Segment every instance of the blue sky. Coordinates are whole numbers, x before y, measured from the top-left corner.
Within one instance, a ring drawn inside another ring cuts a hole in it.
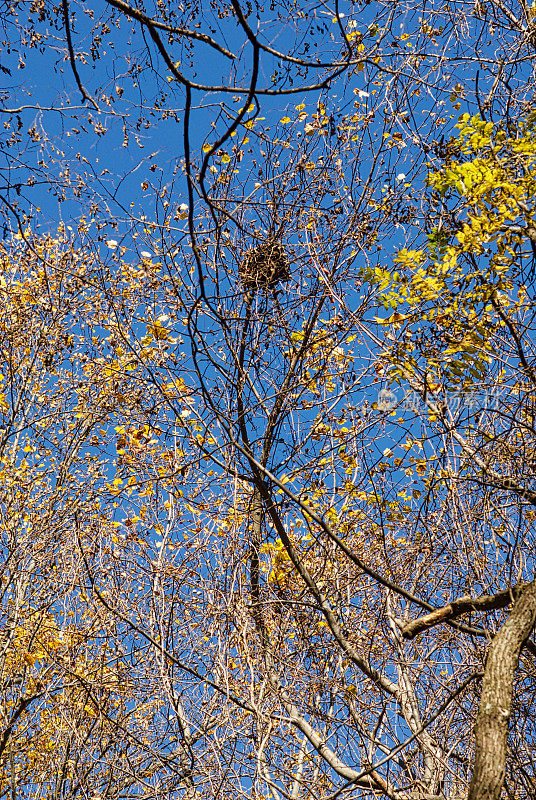
[[[110,218],[118,220],[131,214],[152,216],[154,209],[153,191],[142,184],[170,186],[183,157],[184,89],[180,87],[139,25],[124,20],[102,35],[99,47],[91,43],[91,22],[83,7],[71,6],[76,16],[72,32],[74,50],[84,56],[77,63],[82,83],[99,104],[100,114],[87,104],[83,109],[68,61],[64,60],[61,42],[47,23],[40,24],[50,35],[43,52],[25,47],[4,56],[2,63],[12,71],[12,76],[1,75],[5,86],[4,105],[15,109],[18,105],[40,106],[51,111],[29,108],[21,112],[24,165],[15,164],[9,178],[15,184],[31,170],[37,183],[27,196],[34,206],[40,206],[44,225],[84,215],[92,198],[109,207]],[[368,52],[385,51],[383,65],[395,70],[404,63],[413,41],[422,36],[418,16],[402,5],[394,16],[372,6],[344,3],[339,5],[340,23],[330,6],[303,6],[304,19],[278,26],[275,12],[260,14],[261,39],[283,52],[294,53],[306,37],[310,39],[309,60],[341,54],[339,23],[349,35],[361,31]],[[258,95],[253,113],[264,118],[263,127],[268,130],[288,112],[294,119],[296,106],[304,103],[310,115],[321,98],[335,123],[354,101],[354,91],[368,91],[367,112],[377,114],[371,129],[380,135],[386,122],[407,130],[409,126],[392,119],[402,102],[408,112],[408,98],[402,98],[390,75],[375,68],[371,58],[363,71],[335,80],[327,91],[301,91],[288,95]],[[252,48],[233,18],[218,19],[205,5],[203,17],[193,19],[238,57],[231,60],[204,43],[197,43],[192,54],[177,42],[169,50],[188,76],[199,83],[246,87],[252,70]],[[193,91],[190,135],[192,158],[201,159],[201,146],[222,136],[242,104],[242,93]],[[431,72],[429,85],[413,96],[409,108],[415,124],[426,140],[428,124],[445,109],[435,107],[451,94],[459,66],[449,76]],[[59,205],[46,189],[47,175],[55,179],[67,164],[78,169],[87,184],[78,200],[69,196]],[[407,141],[405,150],[391,152],[383,170],[389,183],[401,172],[412,176],[423,158],[419,142]],[[276,72],[280,78],[285,65],[267,52],[262,54],[257,85],[268,89]],[[291,83],[283,78],[274,84],[285,90],[311,85],[327,71],[307,69]],[[93,21],[110,19],[110,6],[97,1]],[[180,177],[174,187],[173,201],[184,201],[185,187]],[[42,152],[31,136],[47,135],[48,141]],[[162,107],[160,112],[150,109],[155,99]],[[382,33],[381,23],[389,23],[389,30]],[[393,163],[393,152],[399,152],[397,163]],[[134,64],[137,75],[127,74]],[[96,125],[86,124],[89,114]],[[451,109],[446,109],[447,128]],[[99,57],[93,61],[92,46]],[[367,159],[360,167],[366,173]],[[427,50],[435,51],[432,41]]]
[[[438,157],[433,146],[449,138],[460,113],[476,111],[490,97],[489,113],[500,119],[508,105],[489,94],[495,85],[498,52],[513,55],[516,35],[480,22],[469,6],[432,3],[423,9],[402,3],[276,4],[247,18],[267,46],[308,59],[339,57],[346,51],[342,36],[361,36],[367,61],[354,63],[327,87],[306,91],[326,70],[292,64],[263,51],[256,86],[266,92],[279,87],[281,94],[246,93],[254,65],[251,43],[232,15],[188,6],[184,21],[192,30],[207,32],[237,57],[232,59],[199,40],[191,48],[184,38],[170,46],[171,61],[193,81],[221,88],[193,90],[189,132],[193,180],[206,159],[206,190],[219,207],[212,217],[195,185],[189,198],[184,169],[185,90],[138,22],[111,22],[111,7],[101,0],[92,4],[73,4],[72,37],[80,79],[99,110],[81,101],[59,32],[50,19],[34,25],[35,32],[48,34],[42,50],[24,45],[2,55],[3,109],[27,108],[0,116],[8,123],[0,163],[4,195],[42,231],[54,231],[60,222],[75,227],[80,216],[93,220],[99,239],[95,246],[105,266],[140,265],[161,259],[182,290],[139,299],[141,322],[125,320],[138,337],[145,334],[147,317],[169,314],[177,334],[176,352],[187,354],[157,375],[194,376],[192,356],[177,336],[185,335],[183,297],[198,328],[198,362],[206,387],[203,423],[217,436],[217,412],[237,429],[236,380],[232,350],[244,325],[244,296],[236,274],[244,251],[261,241],[270,225],[279,226],[294,269],[293,279],[277,298],[259,291],[255,298],[245,358],[250,375],[248,429],[252,439],[263,437],[266,409],[274,406],[293,340],[313,313],[322,287],[323,254],[348,266],[327,297],[318,325],[332,348],[350,349],[345,325],[353,312],[372,295],[364,318],[377,339],[355,341],[353,377],[337,375],[338,403],[305,392],[276,431],[270,466],[278,475],[302,467],[293,488],[314,476],[329,490],[345,480],[340,463],[337,472],[315,462],[326,440],[314,436],[313,424],[318,414],[334,428],[347,427],[344,414],[362,415],[364,464],[371,468],[400,456],[405,438],[428,438],[426,456],[442,442],[420,416],[381,416],[370,407],[387,378],[371,371],[384,341],[372,318],[385,316],[363,274],[363,269],[389,268],[397,248],[423,242],[435,219],[426,219],[425,184],[428,162]],[[385,466],[391,485],[376,475],[379,493],[396,503],[396,491],[417,492],[406,500],[416,514],[415,531],[419,534],[419,510],[430,500],[408,459],[422,455],[414,450],[398,467]],[[171,527],[174,538],[197,519],[213,521],[221,484],[231,496],[234,489],[218,464],[208,480],[201,462],[202,501],[213,505],[196,515],[190,508]],[[198,271],[190,273],[192,228],[203,251],[207,301],[196,318],[200,291]],[[528,75],[531,63],[511,58],[503,79],[515,95]],[[158,421],[168,445],[174,437],[175,409],[161,405]],[[116,467],[115,433],[111,430],[106,458],[111,475]],[[368,474],[351,477],[373,495]],[[200,573],[205,577],[215,562],[211,551]],[[126,499],[117,516],[133,509],[137,500]],[[14,20],[6,19],[7,35],[17,36]],[[153,578],[148,556],[145,580],[149,590]],[[381,503],[371,513],[381,529]],[[154,548],[162,533],[150,532],[150,545]],[[449,587],[449,573],[433,587]],[[336,316],[344,306],[345,318],[338,329]],[[291,524],[300,514],[292,508],[287,517]],[[448,567],[455,542],[443,557]],[[364,228],[369,208],[374,225]],[[389,202],[392,210],[383,212],[378,204]],[[167,515],[157,503],[154,517]],[[247,463],[235,453],[237,469]],[[15,217],[8,207],[7,216],[15,228]],[[352,256],[353,241],[359,241],[358,253]],[[370,498],[355,500],[365,509]],[[245,105],[239,127],[232,128]]]

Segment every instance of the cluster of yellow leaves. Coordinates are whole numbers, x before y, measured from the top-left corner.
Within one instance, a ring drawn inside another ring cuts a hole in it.
[[[96,555],[114,553],[111,565],[119,571],[126,536],[118,537],[118,485],[132,481],[138,489],[134,504],[123,491],[124,514],[141,547],[167,510],[160,505],[153,514],[138,498],[155,494],[155,483],[180,479],[185,453],[178,447],[166,448],[154,426],[154,395],[184,404],[185,384],[170,371],[159,375],[160,386],[152,397],[138,376],[148,362],[156,363],[173,343],[170,322],[161,315],[162,305],[147,304],[161,268],[145,260],[142,266],[114,262],[107,273],[93,247],[84,247],[84,236],[73,239],[60,229],[55,236],[38,236],[28,230],[0,244],[0,346],[3,362],[0,380],[0,410],[3,414],[0,454],[0,542],[4,553],[16,554],[4,576],[2,611],[5,622],[0,650],[0,783],[3,792],[15,786],[23,794],[30,785],[47,797],[58,775],[69,776],[71,753],[82,772],[101,768],[90,761],[102,742],[111,741],[119,715],[125,713],[123,697],[129,689],[102,605],[97,608],[90,592],[78,591],[92,581],[83,564],[91,564],[103,596],[110,591],[111,579]]]
[[[448,143],[444,160],[440,168],[430,172],[428,181],[434,195],[456,200],[458,223],[454,226],[441,225],[429,233],[427,245],[419,249],[401,249],[395,258],[395,270],[380,268],[364,277],[377,288],[380,300],[385,309],[392,311],[391,317],[377,320],[398,330],[404,327],[407,337],[388,358],[394,363],[391,375],[400,380],[414,373],[419,360],[419,351],[412,333],[412,326],[427,324],[434,346],[428,345],[425,368],[431,381],[446,386],[457,383],[462,378],[469,383],[483,379],[493,358],[492,337],[504,322],[497,313],[496,304],[499,299],[504,314],[511,307],[509,293],[513,286],[513,277],[519,266],[519,250],[523,238],[534,236],[536,214],[534,199],[536,192],[536,139],[534,135],[534,114],[524,120],[514,134],[508,134],[500,127],[468,114],[460,116],[458,136]]]
[[[448,162],[439,170],[429,175],[430,186],[442,196],[452,190],[463,198],[466,217],[461,230],[455,233],[458,245],[454,245],[452,256],[459,252],[481,254],[492,241],[498,248],[489,262],[497,274],[505,273],[516,257],[511,245],[516,236],[510,229],[510,222],[530,226],[534,218],[534,197],[536,190],[536,145],[533,132],[534,120],[529,118],[521,125],[518,135],[513,136],[476,116],[471,118],[466,114],[461,117],[459,125],[460,131],[459,137],[451,143],[450,148],[458,151],[462,158]]]
[[[260,547],[261,552],[269,557],[269,562],[265,562],[263,566],[263,570],[268,573],[268,582],[272,584],[281,584],[285,582],[292,570],[292,563],[284,546],[279,536],[274,542],[265,543]]]
[[[1,667],[3,695],[0,707],[0,725],[3,731],[9,731],[0,759],[0,787],[5,788],[30,782],[52,782],[65,768],[65,748],[74,731],[87,736],[95,723],[105,709],[108,715],[118,704],[117,697],[124,692],[117,669],[105,664],[113,664],[99,645],[92,654],[87,649],[88,620],[82,629],[72,625],[59,626],[54,614],[41,609],[23,608],[16,611],[18,621],[12,630],[4,630],[3,655]]]

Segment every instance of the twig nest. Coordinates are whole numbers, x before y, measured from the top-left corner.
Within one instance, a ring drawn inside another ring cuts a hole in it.
[[[244,289],[270,288],[290,279],[290,272],[284,249],[280,242],[273,240],[268,240],[260,245],[245,252],[244,256],[239,266],[239,275]]]

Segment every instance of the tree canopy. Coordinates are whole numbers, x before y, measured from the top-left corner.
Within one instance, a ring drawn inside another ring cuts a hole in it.
[[[0,248],[0,552],[3,559],[0,644],[0,797],[71,800],[269,800],[471,800],[528,799],[535,795],[535,672],[536,367],[534,9],[523,2],[272,2],[150,3],[24,1],[3,4],[0,177],[3,238]]]

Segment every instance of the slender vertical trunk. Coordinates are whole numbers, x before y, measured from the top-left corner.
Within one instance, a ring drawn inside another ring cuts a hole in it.
[[[498,800],[504,783],[508,726],[511,708],[514,676],[522,646],[529,635],[536,619],[536,579],[522,591],[513,606],[509,616],[490,644],[484,673],[481,698],[475,726],[475,759],[472,779],[469,790],[468,800]]]

